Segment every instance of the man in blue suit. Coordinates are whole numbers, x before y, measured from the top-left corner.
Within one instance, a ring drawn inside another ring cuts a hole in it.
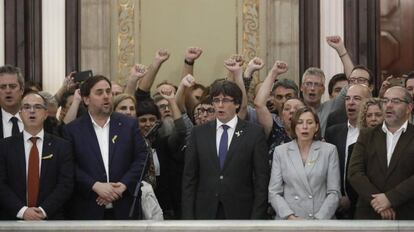
[[[128,219],[129,209],[132,203],[134,191],[145,161],[145,143],[139,132],[137,123],[135,119],[113,112],[111,83],[105,76],[93,76],[82,83],[80,90],[82,98],[89,112],[67,125],[64,131],[65,137],[72,143],[75,160],[75,187],[71,207],[72,218],[77,219],[91,220],[108,219]]]

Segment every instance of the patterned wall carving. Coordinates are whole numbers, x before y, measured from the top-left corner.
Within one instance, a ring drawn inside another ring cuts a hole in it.
[[[125,80],[125,77],[127,77],[130,69],[134,64],[135,49],[134,30],[134,16],[135,0],[118,0],[118,37],[117,41],[118,49],[118,79],[122,84]]]
[[[243,54],[246,60],[250,60],[256,56],[258,56],[259,44],[259,0],[244,0],[243,5],[243,14],[242,18],[243,28],[243,39],[242,44]]]

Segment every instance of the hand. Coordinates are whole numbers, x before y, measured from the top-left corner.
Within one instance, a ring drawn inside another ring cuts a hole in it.
[[[197,47],[190,47],[188,48],[187,49],[185,55],[185,60],[187,60],[189,62],[193,62],[197,59],[199,58],[202,53],[203,52],[201,48]]]
[[[176,89],[174,88],[175,87],[169,84],[163,84],[159,86],[156,90],[156,92],[161,93],[161,89],[166,89],[163,91],[170,91],[170,90],[175,93],[176,91]]]
[[[287,219],[290,220],[300,220],[303,219],[292,214],[290,215],[289,215]]]
[[[155,63],[160,64],[161,64],[167,60],[169,59],[170,53],[169,54],[168,50],[164,49],[161,49],[157,51],[155,58]]]
[[[116,183],[111,183],[112,186],[117,194],[118,194],[121,198],[123,193],[127,188],[123,183],[119,182],[118,182]]]
[[[381,218],[387,220],[395,220],[396,218],[396,214],[394,210],[392,209],[394,208],[389,208],[380,212]]]
[[[76,89],[74,93],[74,99],[73,97],[74,102],[75,100],[81,102],[82,100],[82,98],[80,93],[80,89]]]
[[[328,44],[328,45],[335,49],[338,53],[340,55],[345,54],[346,52],[345,46],[340,36],[335,35],[333,36],[328,36],[327,35],[326,40]]]
[[[386,78],[387,79],[383,81],[380,88],[379,93],[379,97],[383,97],[383,96],[387,90],[391,87],[391,83],[390,81],[393,77],[394,79],[393,75],[390,75],[390,76]]]
[[[391,204],[388,199],[384,193],[379,193],[381,194],[372,194],[373,199],[371,201],[371,205],[374,210],[378,213],[391,207]]]
[[[224,61],[224,65],[229,71],[233,73],[238,72],[242,70],[240,63],[238,62],[234,59],[230,58],[231,59],[228,59]]]
[[[181,80],[181,84],[188,88],[192,87],[193,85],[194,87],[195,82],[195,78],[190,74],[188,74]]]
[[[111,184],[109,183],[95,182],[95,183],[92,188],[93,191],[97,193],[99,197],[103,198],[106,202],[112,202],[120,198],[121,196],[117,194]]]
[[[256,57],[249,61],[249,62],[246,69],[245,73],[245,77],[251,77],[254,72],[259,70],[263,68],[264,67],[264,63],[262,59],[258,57]]]
[[[101,197],[98,196],[97,200],[96,198],[96,203],[100,206],[107,205],[111,203],[112,202],[107,201]]]
[[[26,220],[42,220],[46,217],[45,216],[39,208],[34,207],[30,207],[26,209],[23,215],[23,219]]]
[[[351,203],[348,197],[347,196],[343,196],[340,198],[340,202],[339,206],[338,211],[342,211],[346,210],[350,208]]]
[[[245,61],[244,57],[240,54],[234,54],[229,58],[234,60],[240,65],[238,66],[242,67]]]
[[[274,64],[271,70],[271,72],[272,76],[276,76],[275,77],[286,72],[287,72],[288,68],[287,62],[286,64],[284,61],[281,61],[277,60]]]
[[[74,90],[77,86],[77,84],[74,79],[73,74],[77,73],[74,71],[73,71],[67,76],[66,76],[63,82],[64,87],[65,85],[66,91],[70,91]]]
[[[174,93],[173,89],[169,88],[169,86],[164,86],[160,89],[159,93],[161,96],[167,100],[170,100],[175,98],[175,91]]]
[[[130,78],[134,78],[134,79],[138,80],[145,76],[145,75],[147,71],[147,67],[145,65],[141,64],[135,64],[135,65],[131,67],[130,72]]]

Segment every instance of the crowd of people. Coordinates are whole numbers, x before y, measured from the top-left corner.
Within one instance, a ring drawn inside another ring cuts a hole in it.
[[[0,220],[95,220],[142,219],[279,219],[295,220],[308,219],[376,219],[399,220],[414,219],[411,211],[414,207],[414,146],[411,142],[414,138],[413,115],[414,71],[402,77],[389,77],[383,81],[378,97],[373,95],[375,77],[366,66],[354,65],[340,36],[328,36],[325,41],[336,51],[344,66],[344,73],[339,73],[330,78],[328,89],[330,99],[322,103],[321,98],[325,91],[325,74],[320,68],[310,67],[304,72],[299,86],[289,78],[280,78],[288,72],[288,63],[277,60],[262,82],[252,84],[254,73],[264,67],[264,62],[258,56],[246,63],[242,55],[231,55],[223,64],[228,74],[207,86],[200,84],[194,74],[194,67],[203,50],[197,47],[190,47],[185,51],[181,81],[176,85],[167,81],[159,82],[151,94],[158,71],[169,58],[169,52],[164,49],[157,51],[153,62],[148,67],[139,63],[132,67],[124,87],[102,75],[95,75],[79,83],[69,73],[61,87],[54,95],[40,90],[35,84],[25,83],[20,68],[9,65],[0,68]]]

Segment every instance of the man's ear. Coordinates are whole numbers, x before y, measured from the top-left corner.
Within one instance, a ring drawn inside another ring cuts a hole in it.
[[[85,96],[86,97],[82,97],[82,99],[85,105],[88,106],[90,101],[89,102],[89,97]]]

